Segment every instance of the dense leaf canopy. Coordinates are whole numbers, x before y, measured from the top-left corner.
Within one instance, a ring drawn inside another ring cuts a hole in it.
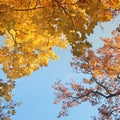
[[[91,47],[91,45],[86,39],[86,35],[90,35],[90,33],[93,33],[93,28],[100,22],[105,22],[110,20],[117,15],[120,5],[118,0],[113,1],[111,0],[103,1],[105,0],[88,0],[90,1],[84,0],[79,1],[77,0],[16,0],[18,1],[10,0],[0,0],[0,17],[1,15],[0,24],[0,35],[5,37],[5,46],[0,49],[0,62],[3,66],[3,71],[6,73],[8,78],[12,78],[14,79],[29,75],[31,73],[36,70],[41,66],[46,66],[51,58],[56,59],[57,57],[53,51],[52,48],[55,46],[62,48],[66,48],[69,42],[72,47],[72,51],[74,55],[79,56],[84,53],[87,48]]]

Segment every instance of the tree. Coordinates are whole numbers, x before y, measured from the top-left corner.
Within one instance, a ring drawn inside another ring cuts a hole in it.
[[[5,1],[7,2],[1,2],[1,16],[2,18],[0,22],[1,29],[1,33],[5,38],[5,46],[3,46],[0,50],[0,58],[1,56],[0,62],[3,66],[3,70],[7,75],[8,78],[14,79],[19,78],[23,76],[27,76],[31,73],[36,70],[41,66],[47,66],[48,63],[50,59],[56,59],[59,57],[53,52],[52,48],[55,46],[62,48],[66,48],[67,44],[68,44],[67,40],[59,37],[61,37],[61,33],[58,34],[60,35],[51,35],[47,29],[48,29],[48,20],[50,12],[46,7],[44,11],[41,7],[39,9],[40,3],[38,3],[38,1],[33,1],[18,0],[17,2],[10,0]],[[46,15],[46,11],[48,11],[47,13]]]
[[[3,97],[6,101],[10,101],[12,96],[11,91],[12,93],[12,91],[15,86],[15,85],[14,81],[8,80],[10,81],[4,82],[1,78],[0,83],[0,97]]]
[[[10,80],[5,82],[5,80],[4,82],[1,78],[0,81],[0,119],[3,120],[10,120],[10,116],[15,114],[16,113],[15,108],[15,107],[20,105],[22,103],[18,103],[12,100],[12,91],[15,86],[15,82]]]
[[[120,34],[118,31],[118,27],[116,30],[112,31],[113,37],[111,38],[101,38],[101,39],[104,43],[103,47],[102,47],[95,51],[91,50],[88,50],[85,54],[80,57],[74,57],[71,63],[71,65],[77,72],[81,72],[87,75],[87,77],[82,79],[82,83],[84,84],[79,84],[73,80],[71,81],[70,86],[71,87],[67,87],[64,85],[59,81],[55,83],[53,87],[56,91],[55,93],[56,97],[55,104],[58,104],[61,100],[62,102],[62,109],[58,116],[59,117],[67,115],[67,109],[74,106],[77,106],[84,102],[89,102],[94,106],[99,106],[98,109],[99,115],[98,119],[101,120],[119,120],[120,116],[120,99],[119,101],[120,93]],[[96,116],[95,118],[94,116],[94,120],[97,120]]]
[[[14,115],[16,113],[16,109],[15,111],[16,106],[20,106],[21,104],[22,103],[17,103],[14,101],[13,100],[7,101],[4,99],[0,98],[0,116],[1,120],[11,120],[11,115]]]
[[[87,38],[86,36],[93,32],[94,27],[100,22],[105,22],[109,21],[117,15],[118,15],[120,6],[119,0],[89,0],[39,0],[0,0],[0,17],[1,15],[0,24],[0,36],[4,36],[4,43],[2,47],[0,47],[0,64],[2,64],[2,70],[7,74],[8,82],[10,78],[13,82],[15,79],[30,75],[34,71],[39,69],[39,67],[48,65],[50,59],[56,60],[59,57],[53,52],[53,47],[66,48],[69,43],[72,47],[72,52],[74,56],[79,56],[85,53],[86,49],[90,48],[92,45],[86,40]],[[4,83],[0,83],[2,86],[2,93],[0,93],[1,97],[5,98],[8,103],[11,98],[9,91],[13,89],[10,84]]]
[[[93,28],[100,22],[104,22],[109,21],[118,14],[119,8],[120,7],[119,0],[112,1],[112,0],[105,1],[103,0],[88,0],[90,1],[84,0],[48,0],[50,1],[44,0],[16,0],[18,1],[10,0],[0,0],[0,17],[1,15],[0,24],[0,35],[5,37],[5,46],[0,48],[0,62],[3,66],[3,70],[7,75],[8,78],[14,79],[19,78],[23,76],[27,76],[31,73],[36,70],[41,66],[47,66],[50,59],[57,59],[57,57],[52,49],[55,46],[62,48],[66,48],[69,42],[72,47],[73,56],[74,55],[78,56],[84,53],[87,48],[91,47],[91,44],[85,39],[87,39],[86,35],[90,35],[90,33],[93,33]],[[66,37],[60,37],[64,35]]]

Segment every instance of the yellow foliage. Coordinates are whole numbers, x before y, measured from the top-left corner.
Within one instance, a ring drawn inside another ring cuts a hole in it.
[[[96,76],[101,77],[102,75],[102,71],[99,69],[95,69],[93,71],[94,73],[94,77],[98,77]]]
[[[6,117],[8,118],[5,118],[5,120],[10,120],[10,117]]]
[[[6,101],[10,101],[11,99],[11,94],[10,96],[9,94],[5,96]]]
[[[114,9],[120,8],[120,0],[109,0],[105,3],[109,5],[108,6]]]
[[[109,11],[104,11],[106,12],[102,12],[104,13],[102,14],[97,15],[100,17],[100,21],[103,22],[111,20],[112,16],[113,17],[111,12]],[[104,15],[103,16],[103,14],[104,14]]]
[[[20,42],[20,37],[22,36],[17,36],[16,34],[15,43],[12,38],[11,40],[8,36],[12,35],[12,32],[6,36],[6,46],[3,50],[1,47],[1,54],[2,58],[0,59],[0,63],[3,64],[3,70],[6,74],[7,72],[7,77],[10,78],[14,79],[19,78],[23,76],[26,76],[30,74],[34,71],[38,69],[39,69],[40,66],[47,66],[50,59],[51,59],[55,60],[59,58],[58,57],[52,50],[53,46],[56,46],[62,48],[66,48],[68,43],[67,40],[61,40],[60,37],[56,37],[52,36],[51,35],[47,33],[47,31],[42,35],[38,35],[38,34],[34,32],[33,34],[29,35],[26,34],[22,40]]]
[[[54,0],[56,1],[50,0],[16,0],[18,1],[12,0],[3,0],[0,4],[0,13],[1,17],[0,22],[0,35],[5,36],[5,47],[0,48],[0,62],[3,66],[3,70],[7,75],[8,78],[14,79],[29,75],[36,70],[41,66],[47,66],[50,59],[56,60],[59,57],[53,52],[53,47],[56,46],[60,48],[66,48],[69,43],[73,46],[73,54],[77,56],[84,53],[87,48],[92,47],[88,42],[84,42],[87,33],[88,35],[93,32],[93,29],[98,22],[103,21],[101,22],[108,21],[114,17],[109,8],[113,8],[113,10],[119,9],[120,1],[118,0],[107,0],[107,3],[103,0],[100,1],[96,0],[83,0],[79,1],[75,0]],[[65,35],[66,39],[61,39],[61,34]],[[80,36],[78,35],[78,31],[82,35]]]
[[[16,113],[15,110],[12,110],[11,113],[13,115]]]
[[[0,97],[6,98],[5,99],[8,103],[10,101],[12,96],[11,92],[14,87],[14,85],[10,83],[4,83],[0,81]]]

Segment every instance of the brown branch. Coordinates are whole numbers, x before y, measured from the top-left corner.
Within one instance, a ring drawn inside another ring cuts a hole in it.
[[[98,82],[96,78],[93,78],[96,83],[106,90],[107,93],[111,95],[110,91],[103,85],[102,84]]]
[[[70,97],[74,99],[70,102],[72,103],[77,100],[85,97],[91,94],[93,94],[97,95],[97,94],[107,99],[118,95],[116,94],[111,94],[107,96],[102,93],[98,91],[91,91],[78,97],[68,96],[66,97]]]
[[[11,10],[16,11],[29,11],[41,8],[45,8],[42,6],[36,6],[32,8],[28,8],[22,9],[23,8],[19,9],[11,8]]]
[[[14,37],[13,34],[9,33],[11,32],[6,28],[7,31],[12,38],[14,42],[15,45],[16,43],[16,33]]]
[[[119,108],[112,110],[110,113],[111,116],[113,113],[114,112],[120,110],[120,108]]]
[[[85,97],[92,93],[93,92],[88,92],[87,94],[79,96],[80,97],[73,97],[73,96],[71,97],[75,99],[70,102],[72,103],[77,100],[81,98]],[[70,97],[70,96],[69,95],[69,97]]]
[[[54,1],[58,4],[59,7],[63,9],[64,13],[68,16],[71,21],[72,24],[75,30],[76,32],[76,30],[72,17],[66,10],[66,8],[65,8],[60,4],[62,3],[57,0]]]
[[[11,10],[16,11],[29,11],[41,8],[44,8],[45,6],[36,5],[40,2],[38,1],[40,0],[36,0],[36,4],[35,3],[34,7],[30,8],[26,8],[22,9],[24,8],[18,9],[20,8],[16,9],[13,7],[12,6]],[[30,0],[29,3],[30,5]],[[29,5],[28,4],[28,6],[29,6]]]
[[[107,99],[109,97],[105,95],[100,92],[96,91],[91,92],[94,93],[96,96],[96,94],[100,95],[105,98]]]

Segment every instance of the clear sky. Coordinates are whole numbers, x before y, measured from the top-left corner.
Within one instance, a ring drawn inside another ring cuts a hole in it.
[[[70,67],[70,63],[72,56],[70,52],[70,48],[69,46],[67,50],[61,50],[57,48],[55,48],[55,52],[60,56],[59,60],[53,61],[52,59],[47,67],[42,67],[37,71],[33,72],[30,76],[21,78],[17,80],[17,84],[16,87],[13,92],[14,94],[14,99],[18,102],[22,102],[22,105],[16,109],[17,113],[12,117],[12,120],[92,120],[91,116],[97,114],[97,110],[88,103],[85,103],[71,109],[69,109],[69,116],[67,117],[58,118],[56,117],[58,114],[60,110],[61,105],[54,105],[53,103],[55,99],[54,92],[52,88],[52,86],[57,79],[60,79],[63,83],[67,82],[72,78],[79,82],[83,76],[82,74],[74,73],[72,67]],[[120,17],[119,17],[109,23],[104,23],[100,25],[102,25],[104,29],[102,30],[100,26],[96,27],[93,34],[89,37],[89,39],[92,43],[95,49],[101,46],[103,44],[102,43],[99,39],[100,36],[105,37],[109,37],[112,30],[113,29],[118,26],[120,21]],[[4,78],[5,75],[2,72],[1,75]]]

